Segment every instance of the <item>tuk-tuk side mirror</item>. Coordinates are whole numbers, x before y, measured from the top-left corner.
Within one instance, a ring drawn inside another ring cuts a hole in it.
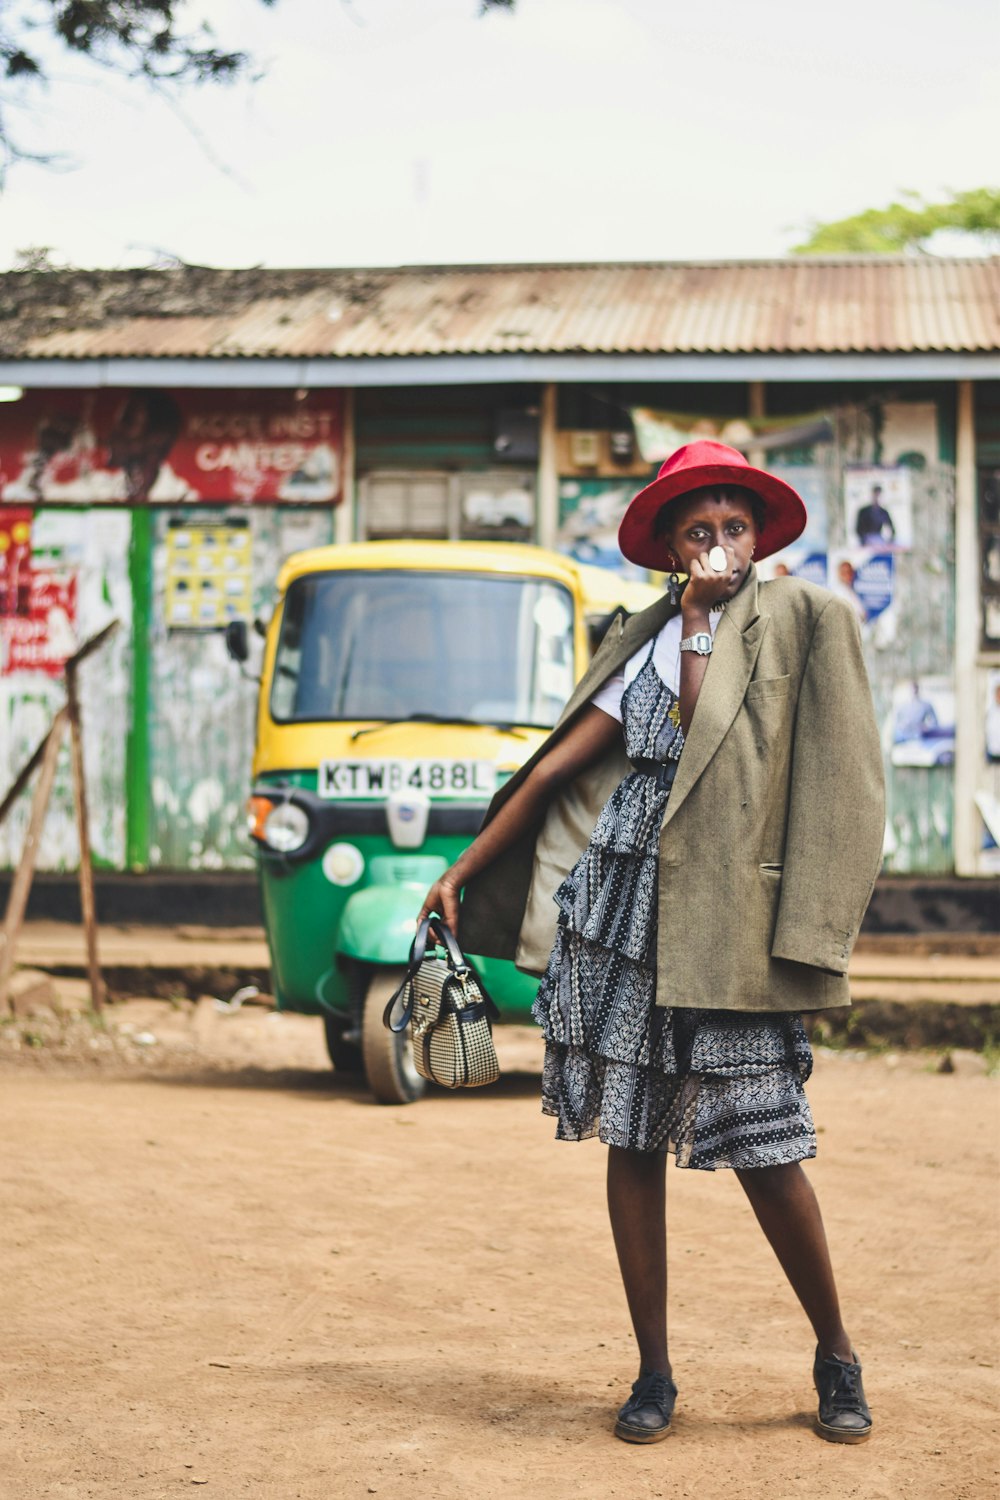
[[[228,622],[225,628],[225,644],[228,655],[234,661],[241,665],[245,664],[249,657],[249,646],[247,626],[246,621],[241,618]]]

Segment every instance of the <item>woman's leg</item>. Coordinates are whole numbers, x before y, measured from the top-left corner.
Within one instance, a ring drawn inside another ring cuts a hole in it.
[[[818,1203],[814,1190],[798,1162],[778,1166],[738,1170],[737,1175],[756,1216],[814,1330],[821,1355],[847,1361],[853,1360],[851,1341],[843,1325],[830,1256]]]
[[[621,1274],[639,1352],[640,1376],[655,1371],[668,1375],[672,1374],[667,1345],[666,1296],[667,1292],[665,1152],[641,1152],[609,1146],[607,1192],[610,1218]]]

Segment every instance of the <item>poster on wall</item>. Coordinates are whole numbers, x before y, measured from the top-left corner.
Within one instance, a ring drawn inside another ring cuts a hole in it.
[[[343,406],[340,392],[308,393],[298,400],[294,392],[152,390],[34,391],[0,408],[0,503],[58,504],[216,502],[269,503],[337,503],[342,491]]]
[[[890,644],[895,637],[895,559],[891,553],[856,547],[834,549],[829,555],[826,585],[833,593],[847,601],[856,615],[864,638],[880,648]]]
[[[987,674],[987,686],[985,712],[985,754],[987,762],[992,765],[1000,765],[1000,669],[992,669]]]
[[[923,768],[953,765],[955,749],[955,697],[954,686],[950,678],[927,676],[898,682],[893,689],[890,714],[891,762],[893,766]]]
[[[232,619],[248,619],[252,614],[252,538],[247,522],[229,520],[208,526],[177,519],[169,522],[166,540],[165,586],[165,619],[168,629],[220,630]]]
[[[5,675],[36,672],[48,676],[61,676],[67,657],[73,654],[78,642],[78,571],[65,561],[38,552],[33,544],[33,514],[28,508],[0,507],[0,670]]]
[[[844,470],[844,499],[847,536],[851,543],[863,547],[880,549],[909,550],[913,545],[912,498],[912,472],[908,467],[850,466]]]
[[[831,442],[834,437],[833,423],[826,412],[764,417],[709,415],[664,411],[643,407],[631,407],[630,411],[637,444],[643,459],[651,463],[662,463],[684,445],[700,439],[722,442],[745,453],[751,447],[769,451],[793,448],[810,448],[819,443]]]
[[[793,488],[801,497],[806,507],[807,521],[805,531],[795,543],[757,564],[758,575],[764,580],[789,576],[803,578],[823,587],[827,586],[828,564],[828,521],[824,472],[819,466],[803,465],[774,465],[771,472]]]
[[[626,560],[618,548],[617,535],[621,519],[636,490],[634,482],[616,483],[598,479],[564,479],[559,484],[559,522],[556,541],[557,549],[578,561],[614,571],[621,577],[644,581],[648,578],[648,571]]]

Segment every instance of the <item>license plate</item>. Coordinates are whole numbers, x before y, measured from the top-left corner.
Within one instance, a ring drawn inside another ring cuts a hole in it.
[[[490,800],[496,788],[496,769],[493,762],[477,760],[433,759],[343,760],[321,761],[318,772],[318,794],[326,799],[382,799],[397,791],[422,791],[434,799]]]

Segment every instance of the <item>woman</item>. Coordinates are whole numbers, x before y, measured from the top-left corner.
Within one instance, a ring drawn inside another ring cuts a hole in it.
[[[639,1356],[639,1374],[614,1429],[627,1442],[654,1442],[668,1434],[675,1397],[666,1331],[665,1163],[667,1150],[686,1168],[732,1167],[813,1328],[819,1433],[832,1441],[860,1442],[872,1432],[859,1364],[843,1322],[819,1208],[799,1162],[816,1154],[815,1132],[803,1089],[813,1062],[798,1012],[848,1004],[847,963],[880,864],[884,818],[879,740],[853,612],[826,590],[790,577],[759,585],[753,561],[786,546],[805,529],[805,509],[795,491],[721,443],[696,442],[676,453],[629,506],[618,537],[626,558],[673,575],[665,598],[626,623],[616,619],[548,742],[494,798],[481,834],[427,894],[420,916],[435,910],[456,927],[467,951],[515,959],[522,968],[544,972],[534,1011],[546,1038],[542,1104],[563,1140],[599,1135],[609,1146],[607,1204]]]

